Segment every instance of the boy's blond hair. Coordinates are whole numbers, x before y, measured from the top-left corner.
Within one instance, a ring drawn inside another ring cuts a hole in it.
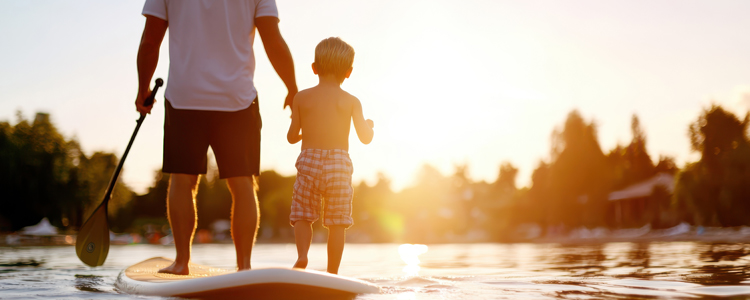
[[[332,74],[341,82],[343,82],[349,70],[352,66],[355,52],[351,46],[339,38],[337,37],[331,37],[321,41],[316,47],[315,52],[315,61],[316,69],[319,75],[325,75]]]

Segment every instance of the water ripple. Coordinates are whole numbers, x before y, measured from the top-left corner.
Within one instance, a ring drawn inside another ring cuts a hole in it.
[[[403,259],[403,250],[399,255],[399,244],[348,244],[342,261],[341,274],[366,280],[382,286],[383,294],[357,296],[356,300],[492,299],[750,299],[750,246],[745,244],[674,242],[618,243],[575,245],[543,244],[463,244],[429,245],[429,250],[419,255],[419,259]],[[36,298],[133,299],[132,295],[121,294],[112,287],[117,274],[124,268],[136,262],[155,256],[172,256],[174,249],[170,246],[130,245],[112,247],[105,266],[90,269],[79,262],[72,247],[46,247],[0,248],[0,299],[21,299]],[[291,266],[296,258],[294,248],[284,244],[258,244],[254,252],[253,265],[259,267]],[[193,246],[193,259],[196,263],[228,268],[234,265],[234,246],[213,244]],[[310,269],[324,270],[327,264],[325,244],[313,244],[310,253]],[[417,268],[405,274],[404,268],[407,261]],[[427,249],[414,244],[413,250]]]

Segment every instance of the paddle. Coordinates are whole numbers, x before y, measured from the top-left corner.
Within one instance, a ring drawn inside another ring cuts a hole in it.
[[[143,113],[138,120],[134,131],[124,153],[117,166],[111,179],[107,190],[100,205],[96,209],[94,213],[85,221],[78,234],[76,242],[76,253],[80,260],[86,264],[93,267],[102,265],[106,259],[110,245],[107,209],[108,202],[116,184],[121,169],[140,127],[146,116]],[[159,87],[163,85],[163,81],[160,77],[155,80],[155,86],[150,95],[145,99],[144,106],[148,107],[152,105]]]

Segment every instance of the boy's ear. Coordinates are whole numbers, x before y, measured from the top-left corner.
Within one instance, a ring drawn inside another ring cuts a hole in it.
[[[349,78],[353,70],[353,67],[350,67],[346,74],[345,78]]]
[[[318,75],[318,72],[316,67],[316,63],[314,61],[311,65],[311,67],[313,71],[314,74],[317,75]]]

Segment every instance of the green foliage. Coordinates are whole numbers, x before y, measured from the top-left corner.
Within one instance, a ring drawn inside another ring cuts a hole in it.
[[[574,226],[599,226],[604,224],[604,207],[607,195],[610,190],[612,177],[610,169],[605,156],[600,148],[596,134],[596,125],[592,122],[586,122],[577,111],[572,111],[569,115],[562,130],[556,130],[553,134],[553,159],[549,171],[549,193],[545,203],[548,209],[548,223],[553,224],[563,223]]]
[[[746,215],[750,208],[750,140],[747,135],[748,125],[750,121],[750,115],[746,115],[741,122],[738,117],[719,106],[715,105],[704,110],[700,117],[689,126],[689,135],[693,150],[701,153],[701,160],[688,165],[678,176],[677,188],[674,197],[676,203],[690,208],[695,223],[706,226],[729,226],[750,225],[750,220]]]
[[[631,123],[632,140],[628,146],[624,147],[619,145],[615,148],[607,155],[607,159],[613,170],[613,188],[617,189],[621,189],[649,178],[656,174],[657,170],[646,150],[646,136],[640,125],[640,121],[636,115],[633,115]],[[670,166],[664,165],[663,168],[670,168]],[[666,165],[670,161],[664,161]]]
[[[196,197],[196,205],[198,217],[198,229],[210,229],[212,224],[217,220],[226,219],[227,221],[230,217],[232,206],[232,197],[225,180],[219,179],[218,170],[213,169],[209,181],[209,176],[201,176]]]
[[[515,167],[509,162],[503,162],[500,167],[498,178],[494,185],[497,191],[501,193],[516,189],[516,178],[519,170]]]
[[[541,161],[532,174],[532,186],[524,196],[523,211],[530,211],[525,222],[534,222],[546,228],[563,226],[568,228],[582,226],[591,228],[599,226],[618,226],[609,217],[613,212],[613,202],[608,201],[608,195],[612,192],[646,180],[660,172],[672,174],[678,172],[673,158],[662,156],[655,167],[646,150],[646,135],[637,116],[633,115],[631,120],[632,141],[626,146],[618,145],[605,156],[598,143],[595,123],[584,120],[577,111],[571,111],[563,127],[553,132],[552,140],[551,163]],[[660,211],[643,211],[644,214],[655,216],[653,221],[659,223],[660,213],[671,209],[668,191],[658,190],[649,201],[659,202],[648,208]]]
[[[433,166],[423,166],[413,184],[399,192],[392,191],[390,180],[381,173],[373,186],[361,181],[354,189],[353,211],[354,225],[347,235],[354,241],[427,243],[473,241],[477,240],[511,241],[518,237],[515,228],[524,223],[535,223],[545,228],[565,228],[615,225],[608,221],[611,192],[645,180],[661,172],[677,175],[675,191],[672,196],[667,189],[656,189],[650,199],[653,211],[641,212],[654,216],[652,222],[667,224],[683,221],[712,226],[750,225],[750,220],[745,215],[750,209],[750,141],[748,137],[749,115],[742,120],[717,105],[704,110],[700,117],[688,127],[693,150],[701,153],[701,160],[687,165],[680,171],[671,157],[660,156],[656,166],[646,151],[646,135],[637,116],[631,118],[632,139],[628,145],[619,145],[605,154],[600,147],[595,122],[584,119],[577,110],[570,112],[562,126],[553,131],[550,160],[539,162],[531,177],[532,186],[520,189],[516,186],[517,168],[508,162],[501,163],[495,182],[476,182],[469,179],[468,165],[456,165],[453,175],[445,176]],[[47,217],[57,226],[67,221],[75,229],[99,203],[118,160],[114,154],[101,152],[85,155],[77,141],[64,139],[50,122],[48,115],[40,114],[31,122],[19,115],[17,124],[0,122],[0,186],[7,196],[0,198],[0,230],[16,230]],[[166,209],[169,175],[156,172],[153,185],[145,195],[135,195],[122,182],[117,185],[110,203],[110,218],[113,231],[142,232],[147,226],[150,230],[167,228]],[[288,222],[295,176],[283,176],[273,171],[264,171],[259,178],[260,240],[286,242],[293,242],[293,231]],[[232,198],[225,181],[218,178],[218,170],[211,168],[208,176],[201,177],[196,198],[199,229],[210,229],[213,221],[231,218]],[[659,213],[670,210],[689,212],[680,219]],[[321,229],[319,221],[314,229]]]
[[[381,172],[378,176],[378,181],[372,186],[367,185],[364,181],[354,188],[353,211],[353,217],[355,225],[349,231],[348,235],[353,238],[373,242],[389,242],[402,239],[405,233],[404,218],[394,200],[394,194],[390,187],[390,180]]]
[[[291,204],[293,189],[295,178],[294,176],[285,177],[273,171],[263,171],[259,179],[259,187],[258,196],[261,212],[261,231],[269,232],[275,237],[293,238],[292,228],[289,222],[289,216],[291,212]]]
[[[166,201],[169,183],[169,174],[165,174],[158,170],[155,174],[153,186],[149,188],[147,194],[134,196],[133,203],[133,210],[136,219],[141,218],[166,219]]]
[[[482,229],[488,232],[491,239],[501,241],[511,238],[512,227],[521,223],[533,221],[533,215],[534,209],[528,205],[528,201],[523,201],[527,198],[524,194],[525,190],[519,190],[516,186],[516,178],[519,170],[509,162],[505,161],[500,166],[498,176],[495,182],[485,185],[481,183],[476,183],[472,184],[475,195],[475,199],[470,212],[474,226]]]
[[[394,205],[389,208],[399,212],[404,217],[403,228],[399,228],[397,233],[408,241],[419,242],[423,243],[435,239],[444,234],[453,227],[451,207],[445,207],[451,204],[450,194],[451,190],[451,181],[430,165],[424,165],[419,171],[414,185],[404,189],[396,196]]]
[[[94,206],[98,204],[103,193],[101,181],[111,175],[117,160],[113,154],[97,153],[89,159],[83,154],[77,141],[65,139],[51,122],[48,114],[38,113],[33,121],[25,120],[19,111],[17,124],[13,125],[6,122],[0,122],[0,190],[5,191],[0,204],[3,208],[0,212],[0,217],[6,221],[0,230],[16,230],[36,223],[45,216],[56,226],[80,226],[87,215],[85,211],[92,211]],[[117,187],[113,200],[115,212],[128,201],[131,191],[121,184]]]
[[[548,205],[552,194],[550,179],[550,164],[543,161],[540,161],[531,176],[532,184],[527,194],[528,198],[525,202],[525,205],[530,213],[531,221],[545,227],[551,224],[548,216],[555,213]]]

